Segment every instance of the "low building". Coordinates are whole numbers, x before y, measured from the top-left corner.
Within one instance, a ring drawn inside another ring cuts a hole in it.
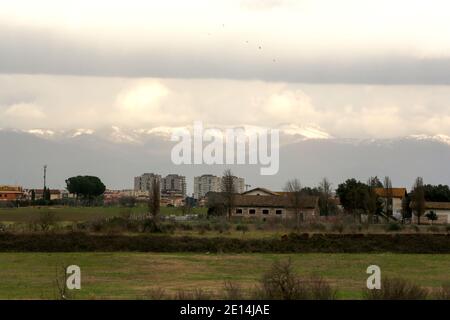
[[[423,216],[421,216],[420,222],[424,224],[450,224],[450,202],[425,202],[425,211]],[[435,213],[438,219],[434,221],[429,220],[426,216],[433,211]],[[417,224],[418,220],[417,217],[413,211],[413,222]]]
[[[374,192],[381,198],[383,202],[384,212],[388,211],[386,207],[389,198],[392,198],[392,215],[397,218],[402,218],[402,203],[407,194],[406,188],[374,188]]]
[[[297,219],[297,212],[301,216],[303,221],[314,221],[318,219],[320,215],[318,205],[318,197],[314,196],[303,196],[300,202],[300,207],[296,208],[293,204],[294,203],[289,195],[265,194],[242,194],[235,194],[233,197],[232,217],[255,218],[263,219],[267,218],[290,219]],[[212,192],[208,194],[208,201],[210,206],[215,207],[222,211],[226,202],[224,193],[214,193]]]
[[[270,196],[279,195],[279,193],[271,191],[271,190],[265,188],[261,188],[259,187],[240,193],[243,195],[253,195]]]
[[[24,190],[19,186],[15,186],[3,185],[1,186],[0,187],[0,201],[15,201],[23,199],[25,196]]]
[[[44,190],[42,189],[29,189],[31,190],[27,190],[27,198],[31,200],[34,198],[34,200],[42,200],[44,197]],[[51,189],[49,190],[50,194],[50,200],[59,200],[63,199],[63,193],[61,190],[55,189]]]

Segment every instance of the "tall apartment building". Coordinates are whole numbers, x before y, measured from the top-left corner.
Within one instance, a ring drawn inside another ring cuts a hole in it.
[[[134,178],[134,190],[140,192],[148,192],[151,188],[152,183],[154,179],[157,179],[161,184],[161,176],[157,174],[149,173],[145,173],[142,175]]]
[[[185,197],[186,195],[186,180],[185,176],[183,176],[176,174],[170,174],[165,177],[161,179],[161,191],[163,195],[170,196],[180,196]]]
[[[203,198],[209,192],[220,192],[221,188],[221,178],[213,175],[204,175],[196,177],[194,177],[194,198],[199,199]]]
[[[245,182],[244,178],[240,178],[240,177],[233,176],[233,184],[235,188],[235,192],[238,193],[243,193],[245,190]]]
[[[194,198],[199,199],[203,198],[209,192],[219,192],[223,191],[222,188],[223,185],[222,182],[223,177],[220,177],[212,175],[203,175],[198,177],[194,177]],[[235,193],[241,193],[245,191],[245,182],[244,178],[237,177],[233,176],[233,183],[235,187]]]

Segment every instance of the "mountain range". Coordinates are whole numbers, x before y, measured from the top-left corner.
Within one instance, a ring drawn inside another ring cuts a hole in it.
[[[280,168],[278,174],[271,176],[260,176],[260,165],[174,165],[170,159],[171,149],[177,143],[170,141],[170,131],[165,128],[156,128],[147,130],[126,129],[115,127],[98,130],[82,129],[61,131],[45,129],[23,130],[0,129],[0,184],[15,184],[27,187],[43,187],[43,165],[48,165],[47,176],[48,185],[53,188],[65,188],[65,179],[73,175],[86,174],[99,176],[109,189],[128,189],[133,187],[133,177],[146,172],[155,172],[164,175],[170,173],[177,173],[187,176],[188,192],[192,192],[194,176],[208,173],[220,175],[225,168],[230,168],[234,174],[245,178],[247,184],[253,187],[259,186],[281,191],[287,180],[297,177],[304,186],[316,186],[322,177],[327,177],[335,187],[347,178],[353,177],[365,181],[371,176],[383,177],[387,175],[391,177],[394,186],[406,186],[409,190],[417,176],[422,176],[425,183],[441,184],[450,184],[450,137],[443,135],[418,135],[389,139],[345,139],[332,137],[312,129],[305,128],[296,131],[282,130],[280,134]]]

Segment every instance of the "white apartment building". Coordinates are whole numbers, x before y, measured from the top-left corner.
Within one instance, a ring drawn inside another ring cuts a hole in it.
[[[199,199],[204,198],[208,192],[219,192],[223,191],[222,188],[222,177],[215,176],[208,174],[203,176],[194,177],[194,198]],[[233,177],[233,182],[236,190],[234,191],[237,193],[241,193],[245,191],[245,182],[244,178],[237,177]]]
[[[204,198],[207,193],[210,192],[220,192],[221,188],[221,178],[213,175],[207,174],[208,175],[197,176],[199,177],[194,177],[194,198],[199,199]]]

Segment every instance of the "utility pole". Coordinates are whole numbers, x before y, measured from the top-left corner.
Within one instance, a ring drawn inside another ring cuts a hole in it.
[[[248,184],[245,184],[245,188],[246,190],[244,191],[248,191],[248,189],[252,186]]]
[[[44,178],[43,176],[44,180],[44,192],[46,189],[46,179],[47,165],[44,165],[43,170],[44,168]]]

